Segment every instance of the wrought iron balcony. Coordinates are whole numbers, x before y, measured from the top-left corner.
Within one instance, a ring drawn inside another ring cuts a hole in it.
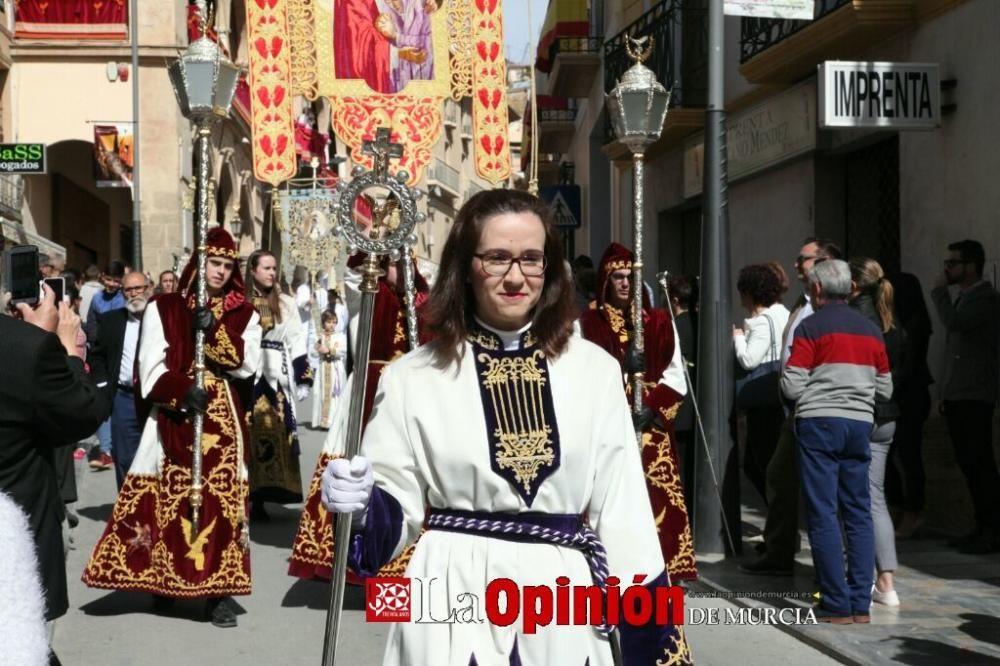
[[[741,21],[741,63],[746,61],[767,49],[808,26],[812,22],[805,20],[775,19],[752,17],[743,17]],[[852,2],[852,0],[815,0],[816,6],[814,15],[815,21],[843,6]]]
[[[544,153],[558,154],[565,152],[569,149],[576,130],[576,123],[577,109],[572,106],[566,108],[538,108],[539,150]]]
[[[460,175],[458,170],[438,158],[434,158],[429,165],[428,171],[427,182],[429,189],[432,189],[435,184],[444,189],[451,197],[458,197],[460,194]]]
[[[632,63],[625,49],[625,36],[639,37],[650,36],[654,40],[652,54],[644,64],[655,72],[658,80],[672,92],[670,106],[692,109],[705,107],[707,92],[707,12],[705,3],[698,0],[663,0],[604,44],[604,80],[605,92],[609,92]],[[608,122],[605,129],[608,143],[616,138]]]
[[[587,37],[559,37],[550,48],[550,62],[553,63],[549,78],[549,94],[560,97],[587,97],[600,66],[600,57],[604,40],[597,35]]]
[[[16,221],[22,221],[21,209],[24,199],[24,184],[23,177],[19,175],[4,174],[0,176],[0,216]]]

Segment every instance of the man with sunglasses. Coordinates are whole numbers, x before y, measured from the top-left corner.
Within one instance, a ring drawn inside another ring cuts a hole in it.
[[[758,546],[759,558],[740,567],[745,573],[761,575],[792,575],[794,558],[800,543],[798,528],[799,500],[799,471],[796,456],[796,442],[793,430],[794,416],[786,405],[786,416],[773,454],[766,470],[767,514],[763,536],[764,542]],[[804,290],[794,305],[783,333],[782,368],[786,367],[790,354],[795,331],[804,319],[814,313],[809,294],[809,273],[817,263],[830,259],[842,259],[842,253],[839,247],[828,239],[811,237],[804,241],[795,263],[797,273]]]
[[[992,450],[992,421],[998,386],[998,327],[1000,323],[1000,295],[983,276],[985,254],[982,244],[973,240],[964,240],[948,245],[950,255],[944,262],[944,270],[931,294],[939,317],[946,331],[946,362],[941,389],[942,407],[957,461],[966,479],[974,507],[976,527],[971,533],[949,543],[963,553],[980,554],[1000,551],[1000,478]]]
[[[143,272],[133,271],[124,276],[121,292],[126,300],[125,307],[97,315],[97,335],[89,359],[92,367],[99,368],[99,375],[108,377],[106,387],[112,397],[111,432],[111,456],[114,462],[117,485],[120,490],[139,445],[141,431],[136,414],[133,383],[134,362],[138,343],[141,319],[150,295],[150,284]]]
[[[642,460],[648,493],[654,515],[657,519],[658,536],[665,566],[672,581],[696,579],[697,571],[688,512],[684,498],[674,427],[677,415],[687,391],[679,345],[671,313],[668,309],[652,307],[648,291],[643,290],[644,355],[630,352],[633,332],[630,291],[632,276],[633,252],[618,243],[612,243],[603,254],[598,270],[597,298],[594,306],[581,314],[580,323],[583,337],[603,348],[618,360],[625,379],[631,371],[644,371],[643,412],[635,418],[637,428],[642,430]],[[632,388],[626,380],[627,391]]]

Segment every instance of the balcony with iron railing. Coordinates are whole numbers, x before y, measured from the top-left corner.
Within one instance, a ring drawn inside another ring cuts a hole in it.
[[[451,100],[445,100],[444,107],[443,122],[446,128],[451,129],[455,129],[459,125],[461,117],[461,108],[458,104]]]
[[[588,97],[600,67],[603,38],[599,36],[578,37],[573,35],[556,39],[550,48],[550,57],[552,67],[548,80],[548,91],[551,96],[577,98]]]
[[[633,63],[625,47],[626,37],[653,37],[652,52],[644,64],[654,71],[658,80],[671,91],[670,107],[660,140],[651,150],[656,150],[696,131],[703,126],[707,89],[707,13],[704,2],[697,0],[663,0],[604,43],[604,80],[605,92],[610,92],[624,73]],[[628,150],[617,142],[609,121],[605,126],[606,151],[614,160],[624,155]]]
[[[0,216],[7,219],[20,222],[22,219],[21,210],[24,199],[24,181],[21,175],[4,174],[0,176]]]
[[[460,184],[461,180],[459,171],[438,158],[434,158],[429,165],[427,180],[428,189],[432,191],[436,185],[446,191],[451,197],[456,198],[460,196],[461,192]]]
[[[771,19],[756,17],[743,17],[741,21],[741,73],[749,82],[757,84],[786,84],[795,82],[815,71],[816,66],[826,60],[835,59],[849,60],[862,58],[870,46],[914,25],[920,16],[940,0],[815,0],[814,20]]]
[[[538,143],[540,152],[558,154],[569,150],[576,128],[576,121],[578,110],[575,104],[569,103],[562,108],[548,108],[540,106],[537,113],[539,133],[539,139]],[[548,98],[550,102],[559,100],[557,98]],[[540,96],[539,103],[543,102]],[[563,100],[569,102],[573,100]]]

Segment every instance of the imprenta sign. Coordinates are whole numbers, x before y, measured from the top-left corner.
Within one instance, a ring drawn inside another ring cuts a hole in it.
[[[893,129],[932,129],[940,126],[940,79],[938,64],[827,61],[818,67],[819,128],[861,127]]]

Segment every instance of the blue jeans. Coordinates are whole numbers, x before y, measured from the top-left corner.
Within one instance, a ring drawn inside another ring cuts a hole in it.
[[[120,490],[126,475],[131,466],[137,451],[141,435],[141,429],[137,421],[134,398],[133,394],[118,390],[115,393],[111,418],[113,453],[117,485]]]
[[[100,425],[96,433],[99,441],[99,451],[108,455],[111,455],[112,451],[112,431],[111,418],[109,418]]]
[[[796,419],[796,437],[803,496],[805,503],[810,545],[821,593],[821,605],[824,610],[841,615],[868,614],[871,603],[871,589],[875,564],[874,537],[869,490],[869,468],[871,457],[869,442],[873,424],[857,420],[833,417]],[[838,520],[838,511],[847,540],[847,569],[845,577],[841,524]]]

